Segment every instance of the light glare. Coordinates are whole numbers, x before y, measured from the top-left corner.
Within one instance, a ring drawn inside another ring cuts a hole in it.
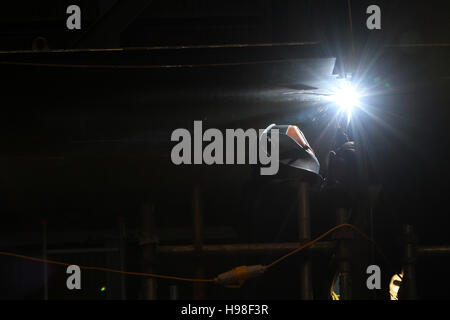
[[[359,95],[356,90],[350,83],[346,82],[342,87],[338,88],[332,97],[333,102],[339,106],[340,111],[346,112],[349,120],[351,115],[354,108],[359,105]]]
[[[358,95],[356,91],[353,87],[349,86],[346,86],[337,92],[334,99],[340,108],[346,111],[351,111],[358,103]]]

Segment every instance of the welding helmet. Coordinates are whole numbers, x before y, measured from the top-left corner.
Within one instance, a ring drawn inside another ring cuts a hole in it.
[[[321,176],[319,176],[320,164],[306,138],[296,125],[280,125],[272,124],[266,128],[261,136],[261,139],[267,139],[271,143],[271,130],[277,129],[279,133],[279,162],[286,167],[289,172],[296,172],[306,177],[314,179]]]

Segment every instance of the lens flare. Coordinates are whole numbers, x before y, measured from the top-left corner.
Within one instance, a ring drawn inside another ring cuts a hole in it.
[[[342,111],[347,113],[348,118],[350,118],[354,108],[359,105],[359,95],[357,91],[350,83],[346,82],[344,85],[336,90],[332,97],[332,101],[336,103],[339,107],[341,112]]]

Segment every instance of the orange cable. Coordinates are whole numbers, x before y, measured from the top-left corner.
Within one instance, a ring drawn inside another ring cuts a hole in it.
[[[341,224],[332,228],[315,239],[284,255],[266,266],[268,268],[272,267],[289,257],[313,245],[334,231],[344,227],[348,227],[356,231],[364,238],[374,244],[381,255],[388,261],[387,259],[378,247],[374,240],[361,231],[356,227],[350,224]],[[125,271],[114,269],[100,267],[84,266],[79,265],[80,269],[93,270],[116,273],[130,275],[154,278],[182,281],[191,282],[206,282],[210,283],[215,282],[215,279],[208,279],[188,278],[176,276],[155,274],[151,273],[133,272]],[[9,256],[34,261],[58,265],[67,266],[73,265],[74,264],[52,260],[33,257],[9,252],[0,251],[0,255]]]
[[[107,268],[100,267],[84,266],[79,265],[80,269],[101,271],[131,275],[147,277],[173,280],[195,282],[214,282],[214,279],[205,279],[187,278],[175,276],[163,275],[149,273],[133,272],[119,270]],[[28,260],[35,261],[52,264],[67,266],[74,265],[69,263],[64,262],[45,259],[37,258],[14,253],[0,251],[0,255],[9,256],[20,258]]]
[[[354,225],[348,224],[341,224],[332,228],[326,232],[311,241],[288,253],[279,258],[268,265],[267,264],[267,268],[269,268],[281,262],[287,258],[313,245],[317,242],[324,238],[328,235],[336,230],[344,227],[348,227],[354,230],[359,233],[362,237],[374,244],[381,256],[388,262],[387,258],[382,252],[377,245],[374,240],[361,231],[356,227]]]

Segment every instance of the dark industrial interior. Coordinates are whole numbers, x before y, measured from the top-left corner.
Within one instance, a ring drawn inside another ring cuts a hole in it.
[[[392,300],[391,277],[400,273],[397,299],[448,299],[450,252],[449,180],[450,110],[450,5],[448,1],[364,0],[95,0],[0,2],[0,56],[1,84],[0,229],[0,299],[64,300],[69,299],[130,300],[239,299]],[[296,126],[302,131],[320,164],[320,171],[311,180],[298,170],[280,163],[280,172],[271,176],[260,175],[260,164],[208,164],[175,165],[171,160],[172,134],[178,127],[193,131],[195,121],[202,121],[204,129],[265,129],[271,124]],[[307,248],[289,257],[260,275],[231,286],[81,268],[81,290],[68,290],[66,266],[29,258],[57,261],[75,265],[186,278],[212,279],[239,266],[266,265],[340,224],[356,226],[369,240],[350,227],[338,229]],[[354,108],[345,134],[355,144],[349,160],[339,152],[342,125],[336,121],[337,106],[329,102],[330,88],[348,75],[363,88],[359,108]],[[366,25],[368,5],[381,7],[381,30],[369,30]],[[368,265],[381,267],[381,289],[369,290],[366,285]],[[68,5],[81,7],[81,29],[71,30],[66,27]],[[333,169],[330,151],[343,161],[343,167]]]

